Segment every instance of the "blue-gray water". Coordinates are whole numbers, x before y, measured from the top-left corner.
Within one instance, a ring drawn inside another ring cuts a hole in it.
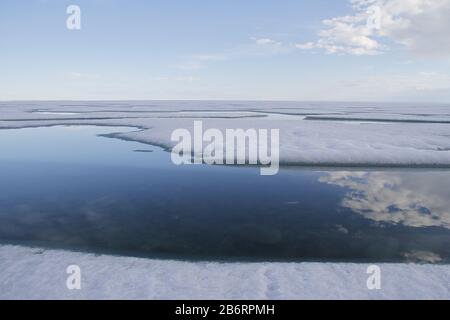
[[[96,127],[58,127],[0,130],[0,243],[25,244],[97,252],[140,256],[214,260],[349,261],[360,262],[405,261],[450,262],[450,171],[412,170],[344,171],[340,170],[320,171],[304,168],[283,168],[277,176],[259,176],[259,168],[210,166],[174,166],[170,160],[170,154],[156,147],[98,136],[102,134],[135,129]]]

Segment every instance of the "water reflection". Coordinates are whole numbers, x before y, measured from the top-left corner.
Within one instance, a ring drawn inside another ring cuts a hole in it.
[[[344,197],[341,203],[342,206],[362,215],[366,218],[381,223],[399,224],[412,227],[440,227],[450,229],[450,180],[447,173],[434,171],[422,172],[398,172],[388,171],[386,172],[331,172],[320,178],[320,182],[339,186],[349,190]]]
[[[38,244],[44,246],[82,250],[92,252],[165,257],[184,259],[206,259],[308,261],[349,261],[362,262],[403,261],[450,262],[450,233],[449,226],[450,172],[423,171],[325,172],[303,169],[283,168],[277,176],[261,177],[258,168],[207,166],[189,166],[175,167],[170,160],[170,154],[155,147],[97,136],[106,133],[125,130],[121,128],[78,127],[76,131],[65,127],[0,131],[0,243]],[[134,152],[148,150],[154,152]]]

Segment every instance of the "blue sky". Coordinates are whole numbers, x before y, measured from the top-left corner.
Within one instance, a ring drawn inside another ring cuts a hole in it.
[[[85,100],[94,99],[208,99],[259,100],[361,100],[450,102],[450,47],[448,37],[430,36],[436,34],[448,34],[450,23],[441,15],[450,13],[447,0],[436,0],[436,6],[428,6],[425,12],[416,10],[417,0],[390,0],[395,6],[386,5],[380,0],[368,0],[381,7],[384,24],[379,30],[366,29],[367,8],[346,0],[239,1],[235,0],[214,1],[74,0],[1,0],[0,5],[0,100],[57,99]],[[81,30],[67,30],[66,25],[66,8],[73,3],[81,8]],[[400,18],[411,22],[408,28],[399,25]]]

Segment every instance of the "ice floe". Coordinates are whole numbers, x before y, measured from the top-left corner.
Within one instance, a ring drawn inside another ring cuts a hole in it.
[[[381,290],[368,290],[367,283],[369,265],[362,264],[308,263],[240,263],[188,262],[88,254],[58,250],[46,250],[38,248],[5,245],[0,247],[0,299],[450,299],[450,265],[392,264],[379,264],[381,272]],[[81,290],[67,290],[66,283],[68,276],[66,269],[72,265],[80,266],[81,272]],[[426,253],[410,253],[415,256],[419,255],[434,259]]]
[[[403,166],[450,167],[450,105],[435,104],[431,105],[375,103],[351,103],[277,102],[157,101],[125,102],[0,102],[0,128],[19,128],[62,124],[118,126],[138,127],[138,131],[114,135],[114,137],[158,145],[169,149],[173,147],[170,137],[173,130],[180,128],[192,129],[194,120],[201,119],[206,128],[229,129],[280,129],[280,164],[332,166]]]

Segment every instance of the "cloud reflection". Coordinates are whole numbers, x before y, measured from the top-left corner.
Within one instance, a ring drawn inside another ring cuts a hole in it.
[[[394,224],[399,224],[411,227],[441,227],[450,229],[450,173],[445,172],[331,172],[320,178],[320,182],[339,186],[349,190],[342,201],[341,205],[352,210],[373,221]]]

